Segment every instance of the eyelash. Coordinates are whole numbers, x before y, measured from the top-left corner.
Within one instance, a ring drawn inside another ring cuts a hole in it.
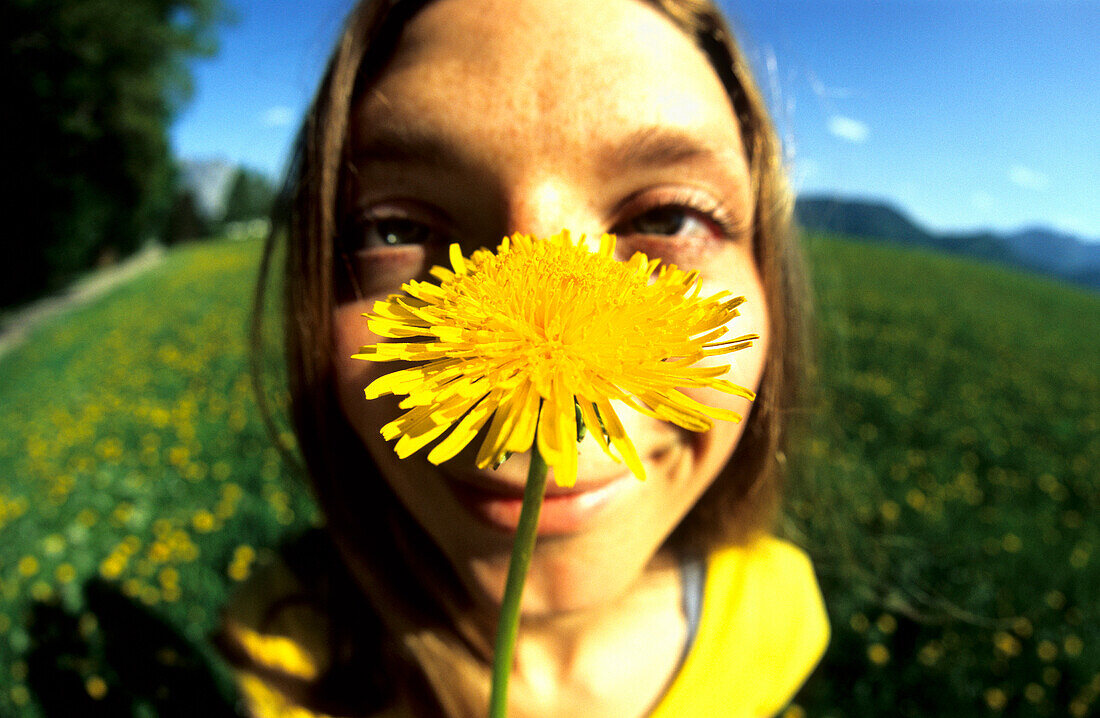
[[[628,218],[616,224],[614,230],[636,221],[647,214],[660,210],[681,210],[713,226],[719,236],[724,239],[734,239],[743,233],[744,225],[720,202],[708,194],[688,189],[675,189],[658,191],[627,202],[624,213]]]
[[[355,214],[348,223],[348,232],[356,249],[363,250],[401,246],[413,246],[440,243],[445,243],[447,233],[438,227],[440,223],[432,219],[425,219],[422,211],[410,211],[401,207],[386,206],[378,209],[368,209]],[[427,237],[424,241],[415,241],[391,243],[370,237],[371,230],[381,230],[386,223],[393,224],[404,224]]]
[[[391,206],[362,211],[351,218],[348,224],[348,233],[353,240],[356,248],[362,250],[400,246],[412,246],[432,244],[447,244],[448,233],[439,228],[439,222],[422,219],[423,212],[413,212],[400,207]],[[627,201],[623,213],[627,218],[614,224],[610,232],[621,235],[643,235],[648,233],[632,231],[623,231],[630,223],[635,222],[649,214],[663,210],[680,210],[712,227],[721,239],[734,239],[743,233],[744,227],[723,204],[708,194],[693,190],[676,188],[669,190],[659,190]],[[369,235],[372,230],[379,230],[384,223],[407,223],[418,232],[426,233],[428,240],[392,243],[376,239],[372,240]],[[676,236],[670,235],[654,234],[651,236]]]

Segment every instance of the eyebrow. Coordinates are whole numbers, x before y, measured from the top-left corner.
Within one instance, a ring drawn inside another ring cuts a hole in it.
[[[688,132],[679,129],[659,126],[641,128],[631,132],[611,146],[605,153],[605,161],[614,167],[653,166],[659,167],[675,165],[702,158],[714,157],[731,152],[732,148],[717,148]]]
[[[416,127],[388,125],[371,128],[366,139],[355,145],[353,152],[353,160],[356,164],[373,161],[390,163],[413,164],[429,167],[455,167],[469,164],[468,159],[457,150],[454,144],[440,135]]]
[[[622,138],[606,143],[598,154],[604,166],[618,169],[633,167],[665,167],[705,158],[713,158],[737,152],[734,148],[718,148],[681,129],[659,126],[648,126],[631,131]],[[470,166],[470,157],[461,152],[451,140],[428,129],[405,125],[381,125],[370,129],[366,138],[355,146],[352,159],[355,163],[376,162],[416,165],[427,168]]]

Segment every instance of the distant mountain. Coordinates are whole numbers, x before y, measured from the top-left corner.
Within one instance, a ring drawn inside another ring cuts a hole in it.
[[[1100,243],[1089,243],[1071,235],[1040,227],[1034,227],[1011,233],[998,233],[987,231],[967,233],[934,233],[920,226],[901,211],[888,203],[826,196],[799,197],[795,205],[795,218],[802,228],[933,249],[997,262],[1048,275],[1100,290]]]
[[[934,242],[934,238],[897,209],[886,203],[858,200],[844,200],[832,197],[807,197],[797,199],[795,211],[797,221],[804,228],[860,237],[890,240],[909,244],[928,245]]]

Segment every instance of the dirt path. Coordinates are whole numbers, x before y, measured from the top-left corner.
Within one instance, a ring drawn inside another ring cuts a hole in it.
[[[148,270],[163,261],[164,251],[163,246],[150,244],[132,256],[114,266],[92,271],[58,294],[38,300],[18,310],[0,317],[0,359],[25,341],[29,333],[43,322],[87,303]]]

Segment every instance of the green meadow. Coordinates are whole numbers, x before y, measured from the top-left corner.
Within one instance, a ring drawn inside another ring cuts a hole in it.
[[[789,506],[779,529],[812,552],[829,610],[833,636],[827,656],[785,716],[1085,716],[1100,713],[1100,295],[1008,270],[933,254],[815,235],[806,238],[815,296],[819,360],[798,440],[787,456]],[[309,494],[282,459],[261,419],[247,370],[246,327],[260,244],[254,240],[193,245],[172,250],[163,263],[104,297],[40,327],[0,363],[0,715],[183,716],[236,714],[225,669],[205,642],[229,593],[280,540],[318,522]]]

